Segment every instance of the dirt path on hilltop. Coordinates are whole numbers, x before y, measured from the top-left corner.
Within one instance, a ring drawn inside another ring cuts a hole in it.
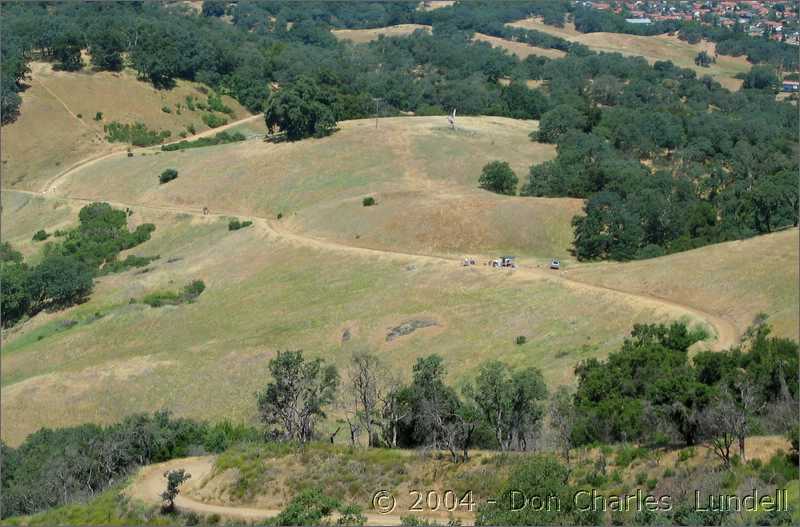
[[[163,463],[142,467],[134,480],[124,491],[127,496],[150,505],[159,506],[162,502],[160,495],[165,489],[164,471],[175,469],[185,469],[192,477],[180,487],[183,494],[179,494],[175,501],[176,508],[183,512],[191,511],[204,515],[216,514],[222,517],[234,520],[257,521],[277,516],[281,511],[277,509],[267,509],[239,506],[220,505],[202,502],[192,498],[192,491],[203,487],[208,481],[213,472],[215,458],[211,456],[178,459]],[[401,525],[401,516],[394,514],[365,513],[368,525]]]
[[[111,157],[127,155],[127,146],[108,145],[109,150],[84,159],[76,163],[53,177],[45,183],[39,194],[46,195],[54,193],[66,177],[71,175],[80,170]],[[162,144],[167,145],[183,141],[190,141],[211,136],[236,126],[263,118],[262,114],[255,114],[215,128],[211,128],[199,133]],[[132,150],[134,152],[151,149],[155,147],[160,148],[161,144],[148,147],[143,147]]]

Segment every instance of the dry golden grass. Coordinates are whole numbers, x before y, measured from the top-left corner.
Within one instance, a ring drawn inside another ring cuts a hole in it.
[[[130,252],[139,255],[161,255],[145,274],[137,270],[101,278],[89,302],[54,314],[41,314],[7,334],[2,357],[2,438],[15,445],[37,427],[114,421],[129,413],[166,407],[186,416],[251,420],[254,416],[253,394],[267,379],[266,363],[278,349],[301,349],[344,366],[352,348],[365,347],[375,350],[392,370],[407,376],[416,357],[436,352],[445,357],[453,382],[473,373],[482,360],[500,358],[513,366],[539,366],[551,385],[570,383],[577,361],[616,349],[632,323],[680,318],[685,312],[612,292],[592,290],[565,283],[542,271],[509,273],[480,266],[465,268],[457,261],[318,244],[269,229],[262,220],[242,231],[230,232],[224,219],[153,210],[133,205],[132,225],[148,220],[158,225],[152,240]],[[195,304],[155,309],[128,302],[155,290],[174,290],[199,277],[208,287]],[[392,341],[386,341],[387,329],[412,319],[434,319],[438,325]],[[51,199],[29,202],[37,211],[52,206]],[[513,342],[517,335],[526,335],[529,341],[520,347]],[[64,330],[63,320],[78,320],[78,325]],[[343,331],[350,331],[351,341],[342,342]]]
[[[521,59],[524,59],[531,55],[547,57],[547,58],[556,59],[565,57],[566,53],[560,50],[546,48],[536,47],[522,42],[518,42],[488,35],[476,32],[472,40],[477,41],[486,42],[490,44],[494,47],[499,47],[506,50]]]
[[[654,259],[623,264],[602,263],[584,266],[568,271],[570,277],[628,291],[645,293],[673,301],[690,303],[707,311],[734,321],[740,332],[747,328],[759,312],[769,314],[769,321],[777,335],[798,339],[798,321],[800,317],[800,308],[798,268],[798,229],[790,229],[778,233],[756,237],[751,239],[720,244]]]
[[[201,119],[202,111],[190,111],[184,107],[187,94],[204,102],[206,96],[198,90],[200,84],[180,80],[173,90],[156,90],[150,84],[136,80],[134,72],[54,72],[50,64],[33,62],[31,66],[30,87],[22,93],[21,114],[17,121],[2,128],[2,162],[4,186],[37,191],[47,181],[76,162],[91,155],[126,147],[120,144],[107,144],[103,125],[115,121],[129,123],[140,121],[152,129],[172,131],[172,140],[179,139],[178,134],[192,124],[198,132],[208,129]],[[229,119],[234,120],[248,115],[247,111],[232,99],[224,95],[223,102],[235,111]],[[96,112],[103,112],[103,121],[94,121]],[[184,104],[181,116],[176,111],[176,103]],[[168,105],[173,111],[167,114],[161,110]]]
[[[694,65],[694,57],[701,51],[705,51],[714,57],[715,51],[715,44],[705,41],[693,45],[670,35],[642,36],[600,32],[583,34],[577,31],[572,23],[566,23],[563,29],[544,24],[539,18],[530,18],[507,24],[510,26],[537,30],[575,42],[583,44],[596,51],[622,54],[630,56],[642,56],[650,62],[670,60],[678,66],[695,70],[699,76],[709,75],[731,91],[741,88],[742,81],[733,77],[738,73],[745,73],[750,69],[750,65],[744,57],[719,56],[716,63],[707,68]]]
[[[399,24],[399,25],[370,29],[352,29],[332,30],[332,34],[339,40],[348,40],[358,44],[377,40],[380,35],[388,37],[400,37],[409,35],[418,29],[431,32],[431,26],[416,24]]]
[[[424,252],[427,247],[439,252],[501,249],[542,256],[563,254],[571,236],[570,217],[579,211],[578,200],[549,201],[502,198],[476,189],[482,166],[495,159],[508,161],[523,182],[531,165],[555,157],[554,147],[529,141],[528,134],[537,127],[537,122],[491,117],[459,117],[457,130],[449,130],[445,117],[407,117],[381,119],[376,133],[374,119],[340,122],[341,129],[330,137],[293,143],[272,144],[257,141],[179,152],[113,157],[83,168],[79,176],[59,181],[55,193],[59,195],[163,206],[194,207],[274,218],[279,212],[307,233],[369,247],[391,247],[410,252]],[[166,168],[179,168],[179,178],[167,185],[158,185],[157,176]],[[367,195],[376,195],[380,205],[364,209],[359,201]],[[404,210],[418,210],[418,216],[403,221]]]

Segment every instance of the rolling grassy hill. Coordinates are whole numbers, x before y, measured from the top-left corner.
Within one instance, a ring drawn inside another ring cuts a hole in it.
[[[292,236],[269,229],[265,222],[231,233],[224,219],[177,214],[134,207],[133,222],[152,221],[158,226],[152,240],[134,249],[137,255],[161,255],[149,268],[101,278],[89,302],[63,312],[41,315],[8,333],[2,356],[2,437],[14,445],[39,426],[113,421],[130,412],[169,407],[180,415],[210,418],[252,419],[255,411],[253,394],[267,379],[266,361],[279,349],[303,349],[344,366],[353,347],[374,348],[395,371],[407,373],[413,359],[433,352],[445,357],[454,380],[471,371],[483,360],[494,356],[515,365],[539,365],[551,383],[569,382],[576,361],[605,353],[620,345],[632,322],[680,318],[684,313],[654,304],[631,302],[624,295],[586,290],[535,274],[511,274],[482,267],[464,268],[456,261],[309,245]],[[204,279],[208,289],[194,304],[156,309],[128,301],[154,291],[173,290],[194,279]],[[390,328],[416,319],[437,324],[393,340],[386,340]],[[529,341],[521,347],[514,344],[516,335],[526,335]]]
[[[381,119],[344,122],[333,136],[290,143],[269,143],[257,140],[172,153],[139,148],[131,159],[122,153],[89,163],[53,183],[44,197],[22,192],[3,192],[3,237],[33,256],[40,246],[29,240],[34,231],[74,225],[79,208],[92,199],[132,208],[131,225],[147,221],[158,225],[152,239],[131,252],[161,257],[146,268],[100,278],[88,303],[64,311],[39,315],[4,333],[2,381],[2,438],[14,445],[37,427],[113,421],[129,413],[168,407],[181,416],[253,419],[253,393],[267,381],[266,361],[281,349],[302,349],[344,366],[353,348],[374,349],[394,370],[406,375],[414,358],[434,352],[444,356],[453,381],[472,374],[482,360],[497,357],[515,366],[538,366],[552,385],[572,382],[575,363],[587,357],[601,356],[618,347],[634,323],[685,318],[693,324],[724,323],[729,344],[759,311],[769,312],[783,335],[796,312],[797,275],[788,264],[799,258],[786,233],[730,244],[632,264],[576,264],[568,258],[572,216],[580,211],[581,201],[498,196],[475,188],[481,167],[492,159],[507,159],[522,178],[530,164],[553,158],[553,148],[527,139],[536,122],[489,117],[460,118],[454,132],[442,117]],[[136,301],[149,292],[176,290],[195,278],[204,280],[208,288],[195,304],[153,309]],[[461,266],[460,257],[467,253],[482,260],[501,252],[520,254],[521,268],[513,272]],[[430,324],[400,338],[386,339],[392,328],[414,321]],[[560,276],[543,268],[552,255],[565,255],[566,270]],[[227,230],[228,215],[255,221],[252,227],[233,232]],[[159,186],[156,176],[167,167],[177,168],[179,178]],[[680,266],[686,287],[668,289],[675,264]],[[259,119],[236,126],[253,134],[264,129]],[[776,294],[756,291],[763,280],[774,285]],[[361,198],[375,196],[377,206],[362,207]],[[776,265],[765,269],[759,251]],[[528,337],[524,346],[513,343],[518,334]],[[201,215],[203,205],[213,214]]]
[[[78,72],[53,71],[51,64],[32,62],[28,89],[21,93],[22,100],[21,113],[17,121],[3,127],[2,166],[5,186],[36,191],[47,181],[75,163],[91,155],[116,149],[124,149],[126,145],[118,143],[108,144],[105,138],[104,125],[114,121],[125,123],[141,122],[154,130],[168,130],[172,133],[170,140],[179,140],[178,133],[192,125],[198,132],[208,129],[201,119],[202,110],[191,111],[186,108],[186,96],[192,96],[195,100],[205,101],[204,87],[198,83],[179,81],[174,89],[158,91],[145,82],[137,80],[134,72],[127,70],[119,73],[82,71]],[[247,111],[232,99],[223,95],[223,102],[232,109],[231,121],[248,115]],[[103,112],[102,121],[93,120],[97,112]],[[179,116],[176,106],[179,102],[184,106]],[[162,107],[170,107],[171,113],[163,112]]]
[[[709,75],[728,89],[735,90],[741,87],[742,81],[733,77],[737,74],[749,71],[750,65],[744,57],[719,56],[716,63],[707,68],[695,65],[694,58],[700,51],[707,51],[713,58],[715,47],[713,43],[704,41],[693,45],[669,35],[643,36],[601,32],[591,33],[579,33],[572,23],[566,23],[563,28],[554,27],[543,23],[540,19],[530,18],[506,24],[510,26],[535,30],[551,34],[573,42],[581,43],[598,52],[620,53],[631,56],[642,56],[650,62],[670,60],[678,66],[695,70],[699,76]]]
[[[528,134],[537,127],[536,122],[493,117],[459,117],[457,130],[449,130],[443,117],[383,118],[376,132],[374,119],[340,122],[341,130],[328,138],[276,144],[253,141],[182,152],[140,152],[131,159],[122,154],[86,166],[77,177],[64,178],[52,190],[57,195],[164,206],[180,206],[273,218],[282,213],[288,226],[310,234],[367,247],[392,247],[409,252],[462,252],[466,250],[503,250],[544,257],[565,253],[571,239],[570,218],[581,210],[579,200],[548,200],[504,199],[476,188],[482,166],[495,159],[507,160],[523,181],[530,165],[555,157],[555,147],[529,141]],[[180,176],[168,185],[158,185],[157,176],[166,168],[178,168]],[[369,194],[377,198],[378,206],[365,208],[360,200]]]
[[[751,324],[758,313],[762,312],[769,315],[768,321],[773,327],[774,334],[796,340],[800,337],[798,325],[800,318],[800,307],[798,267],[798,229],[789,230],[749,239],[713,245],[694,250],[654,259],[620,264],[594,264],[569,271],[571,277],[589,282],[636,292],[644,292],[662,298],[678,301],[691,300],[692,304],[733,321],[742,330]]]

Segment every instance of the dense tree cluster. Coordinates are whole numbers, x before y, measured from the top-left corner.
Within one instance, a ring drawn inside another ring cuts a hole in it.
[[[796,403],[798,395],[798,344],[794,341],[769,336],[769,327],[761,323],[754,327],[743,346],[724,352],[700,352],[690,361],[687,350],[696,339],[682,323],[669,326],[637,325],[619,352],[611,353],[606,361],[592,359],[582,362],[576,369],[578,388],[574,398],[576,418],[570,437],[576,444],[625,441],[669,443],[679,440],[690,446],[705,440],[715,441],[722,432],[741,438],[741,448],[744,455],[744,438],[756,427],[757,409],[768,403],[773,417],[788,409],[776,431],[784,432],[787,424],[797,422]],[[730,419],[740,416],[741,424],[722,421],[721,414]],[[761,431],[777,425],[767,423],[770,416],[766,416]]]
[[[172,418],[168,412],[161,411],[151,415],[143,414],[126,417],[122,422],[105,427],[89,424],[70,428],[52,429],[44,428],[32,434],[17,448],[10,448],[0,442],[0,458],[2,462],[2,517],[28,514],[99,494],[107,488],[123,480],[135,467],[189,455],[198,449],[219,453],[235,441],[258,439],[260,435],[253,429],[224,422],[215,425],[184,419]]]
[[[319,359],[307,360],[300,351],[280,352],[269,364],[272,381],[256,396],[261,420],[268,428],[268,436],[278,439],[305,442],[316,437],[316,423],[326,416],[326,408],[336,403],[344,417],[340,422],[348,427],[351,443],[355,446],[361,433],[366,432],[369,446],[404,447],[428,446],[449,451],[453,462],[466,460],[470,449],[476,447],[525,450],[531,448],[543,422],[544,410],[541,403],[547,396],[547,388],[540,372],[534,368],[513,370],[499,361],[489,361],[481,365],[475,380],[456,389],[446,383],[446,370],[443,359],[438,354],[419,358],[413,367],[411,383],[404,385],[392,376],[377,356],[365,351],[356,351],[343,383],[336,368]]]
[[[678,68],[664,61],[649,67],[642,59],[603,54],[549,61],[538,67],[540,76],[549,81],[549,109],[542,114],[539,131],[531,136],[540,141],[558,144],[557,160],[533,166],[522,193],[535,196],[569,196],[586,198],[585,215],[575,218],[575,252],[579,259],[611,258],[621,260],[649,257],[717,242],[755,235],[798,224],[798,170],[796,132],[799,120],[794,106],[774,100],[775,72],[757,65],[747,77],[744,89],[733,94],[705,76],[699,80],[693,71]]]
[[[21,254],[13,250],[7,242],[3,246],[0,263],[0,278],[3,284],[3,293],[0,306],[2,313],[2,322],[5,327],[12,325],[25,315],[32,315],[44,309],[57,309],[81,302],[90,294],[93,286],[93,278],[108,266],[122,271],[127,267],[116,260],[120,252],[140,244],[149,239],[152,232],[156,227],[152,224],[141,224],[133,231],[127,230],[127,212],[114,209],[106,203],[93,203],[82,208],[79,214],[79,227],[61,233],[63,238],[60,242],[49,242],[43,249],[43,256],[37,265],[31,266],[24,262]],[[126,260],[132,265],[138,265],[140,260]]]

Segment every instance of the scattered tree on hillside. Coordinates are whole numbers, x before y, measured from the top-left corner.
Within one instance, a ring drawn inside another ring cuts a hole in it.
[[[81,45],[77,36],[69,34],[62,34],[57,37],[53,49],[53,54],[57,61],[53,69],[67,71],[76,71],[81,69],[83,65],[81,57]]]
[[[313,439],[316,422],[326,416],[324,408],[334,400],[339,382],[339,375],[334,365],[327,365],[319,358],[306,360],[301,351],[283,351],[269,361],[269,369],[273,380],[267,384],[265,389],[257,394],[257,400],[261,421],[271,429],[275,435],[283,439],[304,442]]]
[[[484,166],[479,181],[479,186],[484,189],[500,194],[511,195],[515,195],[518,179],[508,163],[499,161],[493,161]]]
[[[695,64],[702,67],[710,67],[714,60],[706,51],[702,51],[696,55],[694,59]]]
[[[353,354],[348,372],[349,376],[356,415],[367,435],[368,446],[374,446],[376,435],[375,429],[380,420],[379,405],[382,398],[384,389],[383,382],[384,373],[383,368],[377,356],[367,351],[357,351]]]
[[[212,17],[222,17],[225,13],[225,9],[227,2],[223,0],[203,0],[202,5],[202,11],[203,16]]]
[[[331,133],[337,124],[331,109],[332,97],[321,88],[312,79],[303,77],[298,79],[290,85],[282,87],[271,94],[267,102],[265,114],[266,124],[272,134],[278,131],[285,132],[288,140],[297,140],[311,136],[320,137]]]
[[[570,453],[573,446],[573,431],[575,424],[575,410],[572,398],[566,387],[562,386],[557,389],[550,402],[549,414],[550,418],[550,425],[555,435],[556,441],[567,464],[570,465]]]
[[[180,491],[178,487],[192,476],[183,469],[173,469],[164,473],[164,477],[167,478],[166,487],[165,491],[161,495],[162,500],[164,500],[164,504],[162,506],[162,512],[169,513],[174,512],[174,502]]]
[[[587,124],[586,116],[572,106],[564,105],[559,105],[543,114],[540,121],[538,131],[532,133],[532,137],[541,142],[548,143],[557,143],[561,137],[569,131],[574,130],[582,131],[586,128]]]
[[[528,438],[540,428],[543,410],[536,402],[546,397],[546,385],[540,372],[533,368],[513,372],[504,364],[498,361],[488,361],[481,365],[475,384],[473,396],[487,423],[493,428],[496,440],[501,450],[510,450],[515,443],[518,449],[526,451]]]

